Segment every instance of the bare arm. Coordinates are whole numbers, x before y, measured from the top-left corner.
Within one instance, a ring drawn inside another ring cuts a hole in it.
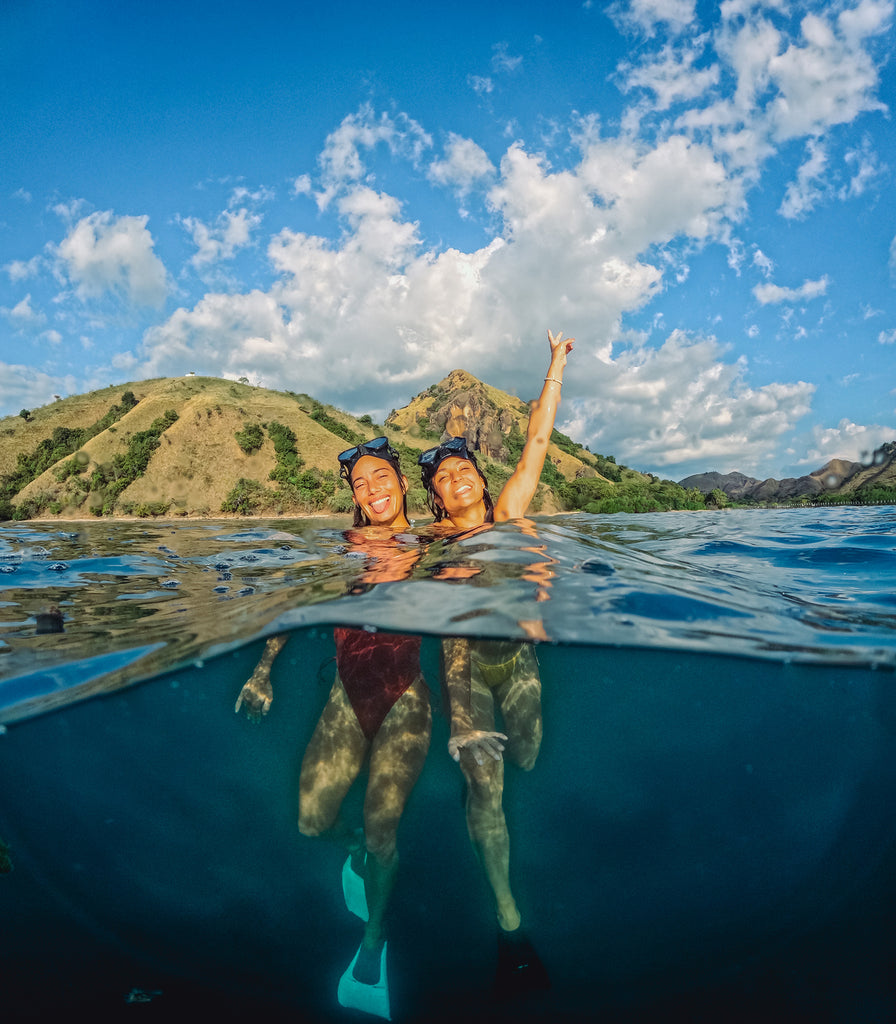
[[[236,702],[234,711],[238,713],[245,702],[247,717],[252,721],[259,721],[262,716],[267,714],[273,700],[273,694],[270,673],[274,661],[289,639],[289,635],[278,635],[267,640],[264,651],[252,675],[242,688]]]
[[[495,507],[494,521],[523,518],[535,492],[544,463],[559,404],[563,373],[568,355],[572,348],[574,339],[563,339],[561,331],[555,336],[548,330],[548,337],[551,348],[551,359],[540,396],[531,408],[526,442],[517,467],[500,494]]]

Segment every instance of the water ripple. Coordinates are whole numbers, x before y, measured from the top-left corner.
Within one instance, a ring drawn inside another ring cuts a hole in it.
[[[856,509],[732,511],[603,516],[581,514],[540,518],[524,528],[511,523],[459,540],[435,538],[425,528],[404,540],[405,579],[376,572],[376,554],[352,545],[343,521],[301,520],[254,524],[250,530],[222,521],[199,523],[86,523],[64,534],[49,524],[10,524],[0,528],[0,569],[7,575],[0,610],[0,719],[24,698],[57,698],[126,685],[281,630],[339,623],[428,634],[509,637],[590,646],[609,645],[846,664],[896,666],[896,510],[884,507]],[[65,632],[41,633],[37,617],[51,607],[61,610]],[[99,656],[114,656],[98,674]]]

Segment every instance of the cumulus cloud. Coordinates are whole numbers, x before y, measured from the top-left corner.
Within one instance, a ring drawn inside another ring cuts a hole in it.
[[[889,345],[896,344],[896,329],[887,330],[881,331],[878,336],[878,343],[882,345]]]
[[[445,155],[443,159],[433,161],[430,165],[428,173],[432,181],[453,188],[461,197],[467,196],[474,187],[494,176],[495,168],[485,152],[479,145],[454,133],[450,133],[445,148]]]
[[[380,142],[414,160],[426,135],[412,122],[362,111],[330,137],[320,166],[344,233],[337,241],[284,228],[270,242],[267,253],[276,281],[268,291],[209,295],[145,333],[140,368],[147,375],[183,373],[185,368],[265,379],[326,398],[348,409],[383,415],[459,365],[524,397],[530,397],[546,354],[544,328],[587,331],[575,358],[587,361],[589,351],[602,353],[604,362],[585,362],[566,387],[567,408],[577,419],[576,436],[595,441],[633,465],[673,465],[740,454],[742,467],[768,454],[770,444],[807,411],[814,388],[803,382],[750,387],[745,364],[725,362],[723,347],[713,339],[692,340],[676,332],[657,350],[623,339],[621,320],[656,295],[671,264],[650,262],[642,254],[677,237],[698,245],[724,237],[743,206],[742,182],[727,175],[710,147],[677,134],[649,145],[624,137],[605,140],[595,128],[579,136],[580,161],[570,169],[553,170],[545,157],[514,142],[495,168],[476,143],[451,135],[443,158],[431,164],[430,180],[459,192],[491,181],[486,200],[500,230],[474,252],[430,250],[396,198],[371,186],[364,155]],[[772,301],[824,292],[826,279],[794,290],[778,289]],[[771,262],[755,248],[754,265],[771,269]],[[603,396],[599,404],[584,398],[597,390]],[[548,309],[555,322],[542,323]]]
[[[795,464],[819,468],[832,458],[841,458],[871,465],[874,451],[882,444],[893,439],[893,427],[857,424],[844,417],[835,427],[814,426],[805,448],[807,454]]]
[[[190,261],[197,270],[224,260],[232,259],[238,250],[251,244],[253,231],[261,224],[262,219],[260,215],[251,213],[245,207],[235,210],[225,210],[218,217],[214,224],[208,225],[195,218],[182,218],[181,223],[190,234],[197,249]]]
[[[328,135],[319,160],[324,187],[317,195],[318,206],[324,210],[342,188],[358,182],[368,174],[363,154],[385,144],[393,155],[403,156],[416,165],[424,152],[432,146],[431,138],[416,121],[404,114],[393,117],[385,112],[377,116],[370,105],[364,105],[357,113],[346,116],[337,129]]]
[[[713,466],[724,472],[736,468],[746,471],[762,463],[784,433],[809,411],[815,387],[811,383],[771,384],[754,389],[747,383],[745,361],[725,362],[725,349],[714,337],[695,339],[675,330],[658,349],[631,347],[594,363],[588,372],[596,398],[574,400],[566,424],[572,435],[592,438],[592,450],[624,454],[623,461],[635,466],[675,467],[677,477]]]
[[[810,300],[825,295],[830,281],[826,275],[817,280],[807,280],[799,288],[787,288],[769,283],[757,285],[753,289],[753,296],[763,305],[786,303],[797,303]]]
[[[834,26],[828,18],[808,13],[801,22],[801,39],[793,42],[781,53],[770,59],[767,72],[778,93],[770,106],[769,112],[773,133],[779,141],[822,133],[827,127],[852,121],[863,111],[886,109],[875,97],[878,80],[877,68],[862,44],[867,36],[881,31],[892,15],[892,5],[866,2],[858,10],[873,10],[876,16],[858,16],[844,20],[841,14]]]
[[[160,307],[164,303],[168,288],[164,265],[154,252],[154,240],[147,228],[148,216],[115,216],[112,211],[92,213],[78,221],[55,250],[61,271],[73,285],[79,298],[86,301],[111,293],[136,306]]]

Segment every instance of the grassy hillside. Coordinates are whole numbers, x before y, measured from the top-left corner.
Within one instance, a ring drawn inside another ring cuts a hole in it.
[[[354,443],[387,432],[402,455],[402,467],[410,481],[409,506],[415,514],[427,513],[415,458],[446,434],[464,434],[477,452],[496,496],[519,459],[528,422],[528,405],[458,369],[391,414],[385,427],[320,403],[308,395],[274,391],[216,378],[191,376],[134,382],[64,399],[0,421],[0,518],[139,516],[302,515],[351,511],[350,493],[337,474],[337,454]],[[539,488],[531,507],[533,513],[581,509],[593,512],[638,511],[704,507],[700,493],[617,465],[612,457],[595,454],[554,430]]]

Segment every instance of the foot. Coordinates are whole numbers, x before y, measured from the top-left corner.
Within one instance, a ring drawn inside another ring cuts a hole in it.
[[[359,950],[357,960],[352,975],[356,981],[369,985],[376,985],[380,980],[380,969],[383,944],[381,941],[377,946],[369,948],[362,944]]]
[[[495,993],[500,998],[510,998],[550,989],[550,980],[546,969],[530,940],[520,927],[513,931],[499,930],[497,967],[495,978]]]
[[[519,929],[521,924],[521,917],[515,901],[512,898],[503,903],[498,902],[497,911],[497,917],[499,928],[503,931],[508,933],[513,932]]]

